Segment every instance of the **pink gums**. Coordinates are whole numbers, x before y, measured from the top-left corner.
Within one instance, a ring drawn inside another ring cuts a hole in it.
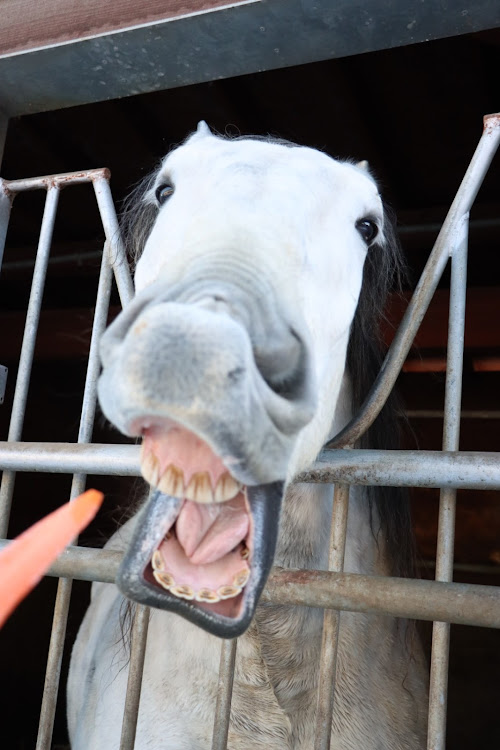
[[[159,476],[161,477],[170,464],[182,470],[184,474],[184,485],[187,486],[193,475],[199,472],[208,472],[214,490],[220,478],[227,470],[221,459],[215,455],[207,443],[182,426],[169,420],[153,421],[149,426],[142,428],[143,440],[143,456],[152,453],[159,461]]]

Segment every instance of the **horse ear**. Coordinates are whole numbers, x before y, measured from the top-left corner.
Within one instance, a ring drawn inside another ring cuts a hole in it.
[[[211,132],[209,127],[206,122],[203,120],[199,122],[197,126],[196,135],[201,136],[206,136],[211,135]]]
[[[369,172],[369,164],[367,160],[363,160],[359,162],[358,162],[356,166],[361,169],[365,171]]]

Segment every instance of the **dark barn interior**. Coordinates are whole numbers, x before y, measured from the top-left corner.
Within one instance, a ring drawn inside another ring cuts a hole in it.
[[[410,288],[417,280],[481,134],[483,115],[499,110],[500,29],[406,46],[10,119],[1,176],[10,179],[106,166],[112,171],[111,187],[118,209],[131,187],[154,167],[162,155],[194,129],[201,118],[219,133],[277,135],[337,156],[368,160],[398,221],[399,234],[408,261]],[[63,191],[57,220],[23,434],[26,441],[76,441],[103,233],[91,187],[81,186]],[[471,214],[461,450],[500,451],[500,160],[496,156]],[[46,578],[7,623],[0,639],[0,660],[4,685],[2,746],[18,750],[34,748],[56,582]],[[498,673],[500,666],[500,639],[498,631],[452,625],[447,748],[499,748]],[[406,446],[437,450],[441,449],[449,278],[446,271],[398,384],[409,415]],[[1,364],[9,367],[6,397],[0,411],[2,441],[6,438],[44,197],[40,191],[20,195],[14,202],[0,281]],[[459,492],[455,553],[457,581],[498,584],[500,571],[500,493],[464,491]],[[70,478],[64,475],[18,474],[9,538],[63,502],[69,492]],[[99,547],[114,528],[128,503],[141,492],[141,481],[89,477],[88,483],[107,492],[106,506],[83,537],[83,544]],[[413,490],[412,501],[422,574],[432,577],[436,543],[438,490]],[[74,638],[89,595],[89,585],[76,581],[70,611],[69,640]],[[59,698],[53,748],[67,745],[63,690]],[[404,299],[393,297],[384,334],[389,341],[405,305]],[[94,442],[118,442],[121,438],[100,418],[94,432]],[[62,669],[66,669],[71,645],[67,645]],[[116,312],[120,303],[115,290],[112,305]]]

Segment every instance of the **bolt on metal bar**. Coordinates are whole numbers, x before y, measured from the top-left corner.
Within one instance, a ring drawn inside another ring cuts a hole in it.
[[[445,398],[443,440],[443,450],[454,451],[459,449],[460,427],[460,416],[462,393],[463,358],[466,303],[468,236],[468,213],[463,220],[461,241],[452,257],[451,269],[447,365],[445,392]],[[429,701],[429,715],[427,744],[428,750],[445,750],[450,628],[449,623],[435,621],[433,625]],[[453,565],[456,507],[456,488],[442,488],[440,494],[436,564],[436,581],[452,582],[453,577]]]
[[[221,644],[221,653],[219,671],[217,694],[211,750],[226,750],[229,729],[231,705],[234,677],[235,663],[237,647],[237,639],[223,640]]]
[[[40,314],[47,266],[59,196],[59,189],[55,187],[50,187],[47,192],[39,239],[37,255],[27,312],[12,410],[8,435],[8,441],[19,441],[21,438],[33,359],[37,331]],[[7,536],[11,505],[15,482],[15,471],[4,471],[0,487],[0,537]]]
[[[126,306],[131,300],[134,294],[134,289],[127,262],[117,218],[109,185],[108,177],[94,179],[93,184],[102,222],[110,250],[110,259],[114,272],[122,307]]]
[[[150,613],[150,609],[142,605],[137,605],[132,630],[131,648],[128,679],[122,726],[120,745],[120,750],[133,750],[135,742],[143,673]]]
[[[318,696],[315,739],[314,750],[330,750],[330,745],[336,676],[340,619],[341,614],[339,610],[328,609],[324,611],[322,640],[318,686]],[[346,541],[349,500],[349,484],[335,484],[330,536],[328,570],[341,573],[343,571]]]
[[[373,422],[384,405],[404,362],[445,267],[449,256],[453,253],[460,235],[462,218],[469,212],[500,141],[500,114],[485,116],[483,133],[434,246],[432,251],[379,373],[370,391],[361,408],[348,424],[326,447],[341,448],[349,444],[354,444]]]
[[[61,579],[58,585],[45,679],[36,750],[50,750],[60,677],[60,673],[72,587],[72,579]],[[97,391],[97,381],[100,369],[100,364],[98,347],[100,338],[106,327],[112,280],[112,274],[108,252],[109,248],[106,242],[103,252],[98,286],[87,370],[83,396],[78,438],[78,443],[87,443],[91,442],[95,415]],[[70,495],[72,499],[84,491],[86,483],[86,473],[76,473],[73,477]]]

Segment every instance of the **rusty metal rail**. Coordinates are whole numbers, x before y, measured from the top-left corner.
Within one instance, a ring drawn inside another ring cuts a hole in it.
[[[432,658],[428,750],[444,750],[450,622],[500,628],[500,588],[452,583],[456,488],[500,489],[500,454],[459,452],[459,433],[466,276],[465,271],[469,211],[500,140],[500,115],[486,116],[484,132],[379,375],[360,412],[320,456],[313,467],[296,478],[300,482],[335,483],[328,571],[297,571],[274,569],[261,599],[264,606],[268,603],[318,607],[325,609],[315,750],[329,750],[332,714],[335,709],[336,645],[341,610],[435,621]],[[132,476],[139,475],[139,447],[132,445],[91,445],[98,371],[97,342],[105,326],[113,271],[123,306],[131,299],[133,291],[108,182],[109,171],[102,169],[11,181],[0,180],[0,257],[1,261],[11,207],[17,193],[43,188],[47,194],[8,437],[0,446],[0,467],[4,470],[0,492],[0,536],[6,537],[16,471],[73,473],[72,497],[84,488],[87,473]],[[22,442],[22,431],[41,302],[60,190],[81,183],[92,183],[106,237],[101,269],[91,347],[77,444]],[[343,573],[350,484],[441,487],[439,534],[435,581],[409,580]],[[400,370],[443,271],[452,256],[452,270],[447,386],[444,413],[443,451],[411,451],[342,450],[361,436],[379,413]],[[55,609],[37,746],[37,750],[50,748],[72,578],[113,583],[121,556],[118,552],[69,547],[48,572],[61,578]],[[148,610],[138,607],[133,633],[131,659],[120,750],[133,750],[147,640]],[[226,749],[237,641],[222,643],[212,749]]]

